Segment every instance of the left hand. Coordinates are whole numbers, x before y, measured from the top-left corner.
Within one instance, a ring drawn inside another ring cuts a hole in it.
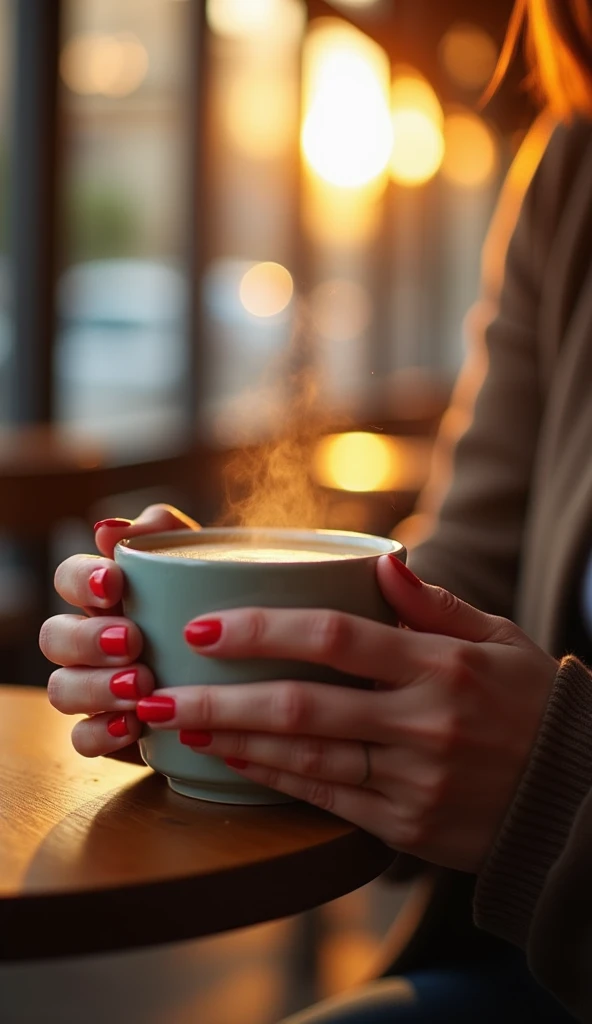
[[[324,808],[366,829],[394,848],[449,867],[477,872],[488,854],[530,756],[559,664],[508,620],[482,613],[442,589],[428,586],[385,556],[378,561],[378,576],[383,594],[409,628],[401,629],[333,611],[255,608],[230,610],[196,620],[186,628],[186,639],[203,655],[227,658],[283,658],[304,660],[376,680],[374,691],[287,680],[241,685],[169,688],[138,702],[137,716],[155,728],[181,730],[180,740],[198,751],[222,757],[249,779]]]

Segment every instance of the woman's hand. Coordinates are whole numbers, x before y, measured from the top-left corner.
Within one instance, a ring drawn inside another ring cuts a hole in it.
[[[87,615],[61,614],[48,619],[41,628],[39,643],[42,651],[48,660],[60,666],[48,679],[48,697],[53,706],[65,714],[85,714],[91,716],[73,726],[72,741],[75,749],[86,757],[113,753],[138,740],[141,729],[135,711],[137,701],[154,690],[154,680],[150,670],[139,662],[142,649],[142,638],[137,626],[122,616],[120,603],[123,589],[123,573],[112,559],[115,544],[125,537],[181,528],[199,528],[195,522],[170,506],[156,505],[145,509],[137,520],[106,520],[95,527],[96,544],[102,556],[76,554],[60,564],[55,575],[56,590],[66,602],[84,610]]]
[[[221,756],[248,778],[331,811],[377,835],[389,845],[443,865],[476,872],[488,854],[529,758],[559,665],[509,621],[485,614],[440,589],[425,585],[386,555],[378,564],[379,579],[384,595],[410,629],[398,629],[344,614],[320,610],[236,609],[193,621],[186,628],[185,637],[203,656],[227,658],[271,657],[306,660],[377,680],[373,691],[286,680],[245,685],[177,688],[160,691],[138,704],[138,717],[156,728],[180,730],[180,740],[200,752]]]

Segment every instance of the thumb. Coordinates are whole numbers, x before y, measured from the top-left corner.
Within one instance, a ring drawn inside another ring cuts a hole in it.
[[[415,631],[445,635],[474,642],[494,642],[504,644],[516,644],[520,636],[520,630],[508,620],[485,613],[463,601],[447,590],[424,583],[403,563],[392,554],[378,559],[378,580],[384,597],[396,611],[401,621]]]
[[[200,530],[199,525],[193,519],[171,506],[163,504],[156,504],[147,507],[136,519],[132,521],[125,519],[110,519],[101,521],[95,525],[95,540],[98,550],[107,557],[112,558],[115,545],[124,538],[181,529]]]

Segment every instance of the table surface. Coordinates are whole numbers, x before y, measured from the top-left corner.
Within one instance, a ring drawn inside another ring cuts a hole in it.
[[[164,779],[141,765],[104,758],[84,759],[73,750],[68,737],[75,719],[62,716],[49,705],[44,690],[0,685],[0,960],[16,960],[114,950],[194,938],[290,915],[338,897],[372,880],[390,865],[394,852],[359,828],[302,803],[264,807],[238,807],[191,800],[171,792]]]

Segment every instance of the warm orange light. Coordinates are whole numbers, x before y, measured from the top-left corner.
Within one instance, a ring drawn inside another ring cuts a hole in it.
[[[291,147],[295,123],[296,100],[291,82],[284,78],[279,81],[275,69],[250,67],[248,74],[237,74],[227,85],[222,96],[224,117],[230,141],[243,153],[252,159],[272,159],[286,152]]]
[[[334,19],[322,19],[314,23],[305,43],[304,54],[304,117],[301,138],[302,149],[309,168],[328,183],[344,188],[356,189],[380,177],[387,166],[392,144],[392,129],[389,116],[388,97],[389,66],[387,56],[379,46],[353,27]]]
[[[499,154],[495,139],[488,125],[478,116],[469,110],[450,114],[446,119],[444,128],[445,142],[445,154],[442,166],[442,175],[452,184],[466,188],[479,188],[491,181],[499,166]]]
[[[113,35],[91,32],[75,35],[65,46],[60,57],[60,70],[63,81],[72,91],[84,95],[103,95],[116,98],[126,96],[135,91],[145,78],[149,63],[146,49],[137,37],[130,33],[120,33]]]
[[[372,320],[372,304],[369,290],[355,281],[337,278],[324,281],[313,289],[310,296],[310,313],[313,326],[322,337],[333,341],[346,342],[359,337],[366,331]]]
[[[392,110],[393,146],[390,164],[391,175],[396,182],[408,186],[417,186],[425,183],[437,173],[444,155],[444,141],[442,133],[443,114],[435,92],[425,80],[416,74],[402,73],[395,77],[392,92]]]
[[[379,229],[381,218],[380,198],[385,186],[384,178],[356,190],[335,187],[317,176],[310,175],[305,182],[302,216],[307,235],[318,245],[333,249],[358,248],[369,244],[375,239]]]
[[[498,51],[495,41],[485,30],[476,25],[460,22],[453,25],[442,38],[439,49],[441,61],[450,78],[464,88],[471,89],[479,89],[485,86],[491,78],[497,61]]]
[[[207,0],[206,15],[209,27],[217,35],[232,39],[254,39],[271,36],[276,40],[294,39],[298,37],[305,25],[305,9],[302,0]]]
[[[391,489],[396,478],[397,465],[396,450],[390,439],[376,434],[361,432],[354,432],[336,435],[330,435],[319,442],[314,456],[313,471],[318,481],[325,486],[353,492],[367,492]]]
[[[272,317],[283,311],[291,301],[294,289],[292,277],[287,269],[280,264],[272,262],[262,262],[254,265],[243,275],[239,288],[240,299],[245,309],[254,316],[262,318]]]

